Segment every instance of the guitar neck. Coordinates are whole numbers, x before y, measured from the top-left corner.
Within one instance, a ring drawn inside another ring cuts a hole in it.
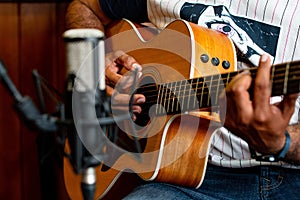
[[[243,71],[233,72],[202,77],[160,84],[155,87],[153,86],[146,86],[142,89],[147,91],[147,96],[152,98],[150,101],[159,105],[156,109],[156,115],[164,114],[166,111],[168,114],[175,113],[181,113],[186,111],[217,106],[218,106],[219,96],[223,89],[227,86],[234,76],[235,76]],[[271,96],[278,96],[300,92],[300,61],[296,62],[285,63],[273,66],[271,72]],[[255,78],[257,69],[252,67],[249,71],[252,77]],[[252,88],[248,91],[252,94]]]
[[[289,94],[298,93],[300,90],[300,61],[294,61],[296,62],[282,63],[284,64],[275,65],[272,67],[271,74],[271,96],[277,96]]]

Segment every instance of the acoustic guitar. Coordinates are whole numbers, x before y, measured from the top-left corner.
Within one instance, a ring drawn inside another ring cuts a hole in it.
[[[118,184],[122,174],[134,174],[144,181],[154,181],[163,182],[196,188],[200,186],[204,178],[212,134],[216,128],[221,127],[217,115],[212,114],[217,112],[218,102],[218,96],[234,76],[239,73],[236,69],[236,53],[232,41],[224,34],[181,20],[177,20],[169,24],[165,29],[158,33],[153,28],[143,28],[127,20],[121,20],[111,25],[107,30],[106,52],[121,50],[135,58],[143,67],[143,74],[138,83],[137,88],[133,93],[143,93],[146,97],[146,102],[142,106],[143,112],[137,116],[137,121],[126,120],[120,124],[119,142],[111,143],[106,148],[107,157],[100,166],[96,167],[97,183],[95,199],[105,198],[107,193],[116,185],[122,189],[127,187],[133,179],[129,178],[124,184]],[[273,66],[271,74],[272,80],[272,96],[299,92],[300,87],[299,76],[299,62],[295,62]],[[80,184],[80,175],[75,174],[68,159],[64,159],[64,174],[66,189],[72,199],[82,199]],[[140,149],[130,148],[130,146],[135,146],[136,139],[140,145]],[[256,69],[250,69],[251,75],[255,77]],[[69,151],[68,144],[66,144],[66,151]]]

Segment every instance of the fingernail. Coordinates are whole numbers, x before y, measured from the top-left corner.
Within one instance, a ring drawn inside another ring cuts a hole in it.
[[[142,74],[142,72],[138,72],[137,75],[138,78],[141,78]]]
[[[138,113],[138,115],[141,111],[142,110],[135,108],[137,109],[133,109],[133,113]]]
[[[262,54],[261,58],[261,62],[266,62],[267,61],[269,56],[266,54]]]
[[[139,71],[143,70],[142,69],[141,65],[140,65],[136,63],[135,62],[132,66],[133,68],[138,70]]]
[[[137,99],[137,103],[144,103],[145,102],[145,98],[142,97]]]
[[[134,115],[132,115],[132,120],[135,121],[136,121],[136,116]]]

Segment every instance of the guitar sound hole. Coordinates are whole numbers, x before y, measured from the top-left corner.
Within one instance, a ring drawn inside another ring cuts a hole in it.
[[[142,113],[138,114],[136,114],[136,118],[137,116],[135,123],[136,124],[141,127],[145,127],[150,121],[150,119],[147,108],[143,106],[142,107],[143,110]]]
[[[139,85],[139,87],[135,92],[135,94],[143,94],[146,98],[146,102],[140,105],[142,109],[142,111],[140,114],[136,114],[136,119],[135,124],[136,124],[142,128],[148,125],[151,119],[149,115],[149,111],[152,106],[156,104],[157,100],[158,93],[157,89],[157,85],[155,83],[153,78],[148,76],[145,76],[141,81]]]

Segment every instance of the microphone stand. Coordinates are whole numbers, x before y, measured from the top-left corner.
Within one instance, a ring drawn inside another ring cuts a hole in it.
[[[66,104],[60,103],[58,116],[54,116],[45,112],[41,113],[29,96],[22,96],[13,83],[7,73],[6,69],[1,60],[0,61],[0,83],[2,82],[14,99],[15,103],[14,104],[16,110],[29,127],[46,133],[62,133],[62,136],[57,135],[57,141],[63,145],[65,144],[66,129],[71,149],[71,153],[69,159],[75,172],[82,175],[81,186],[84,200],[93,200],[96,187],[96,174],[95,167],[99,166],[105,159],[108,152],[104,152],[106,142],[112,140],[108,138],[116,138],[117,130],[116,122],[125,120],[131,117],[126,115],[115,118],[111,117],[110,103],[110,99],[106,94],[105,90],[96,89],[96,94],[93,101],[91,101],[91,93],[87,92],[81,92],[70,90],[66,90]],[[72,98],[77,95],[78,95],[80,106],[83,106],[82,113],[79,113],[80,121],[76,127],[74,120],[74,113],[72,113]],[[70,75],[67,80],[67,87],[71,85],[73,89],[75,76],[74,75]],[[90,112],[92,110],[96,110],[96,118],[91,117]],[[84,129],[87,133],[81,136],[77,130]],[[136,143],[136,148],[140,149],[139,143]],[[37,73],[35,70],[34,73],[35,78],[37,77]],[[101,126],[100,130],[94,128]],[[86,146],[92,146],[92,148],[86,148]],[[84,135],[88,138],[82,138]],[[44,105],[42,101],[40,105]],[[40,100],[44,98],[39,97]]]
[[[81,188],[82,186],[82,192],[85,200],[90,200],[94,199],[94,195],[96,184],[96,176],[95,167],[101,164],[104,156],[102,150],[96,157],[90,154],[88,150],[84,146],[76,131],[72,114],[64,110],[65,106],[60,104],[60,116],[53,116],[50,114],[40,112],[30,97],[26,96],[22,96],[13,83],[7,73],[7,70],[0,59],[0,83],[2,83],[12,96],[14,100],[14,106],[16,110],[29,127],[46,133],[53,133],[67,130],[71,147],[73,143],[71,150],[71,155],[70,160],[76,173],[81,173],[82,177]],[[104,126],[115,123],[114,121],[105,110],[101,110],[99,117],[105,117],[102,119],[97,118],[98,123],[92,123],[91,126],[102,125],[101,120],[104,121]],[[109,101],[105,93],[102,92],[101,97],[102,102],[97,101],[97,105],[106,105]],[[99,134],[102,140],[101,144],[97,144],[100,150],[105,149],[103,148],[106,139],[103,134]],[[95,106],[91,106],[90,102],[86,101],[85,104],[87,109],[95,108]],[[90,126],[88,120],[88,119],[82,121],[82,126]],[[85,96],[82,100],[83,102],[87,99]],[[89,96],[86,94],[80,94],[82,95]],[[37,72],[34,74],[36,77]]]
[[[11,94],[13,96],[15,103],[15,107],[17,111],[24,119],[24,120],[28,122],[36,128],[44,132],[54,132],[58,130],[58,125],[56,124],[57,118],[52,116],[50,116],[47,114],[41,114],[29,96],[22,96],[13,83],[7,73],[6,69],[3,64],[1,60],[0,63],[0,79]]]
[[[104,159],[105,155],[103,151],[106,143],[106,138],[104,133],[106,133],[105,126],[100,123],[101,122],[91,123],[96,120],[91,114],[96,108],[97,116],[96,122],[98,119],[107,118],[108,114],[104,109],[100,108],[101,103],[95,99],[95,104],[92,99],[90,91],[86,92],[81,92],[73,90],[73,106],[81,109],[77,112],[72,114],[78,118],[74,119],[76,125],[71,130],[68,137],[71,150],[71,162],[74,170],[76,174],[81,174],[81,187],[83,196],[85,200],[94,199],[94,195],[96,188],[96,176],[95,167],[99,166]],[[100,125],[101,125],[102,130],[98,130]],[[72,103],[67,104],[72,106]]]

